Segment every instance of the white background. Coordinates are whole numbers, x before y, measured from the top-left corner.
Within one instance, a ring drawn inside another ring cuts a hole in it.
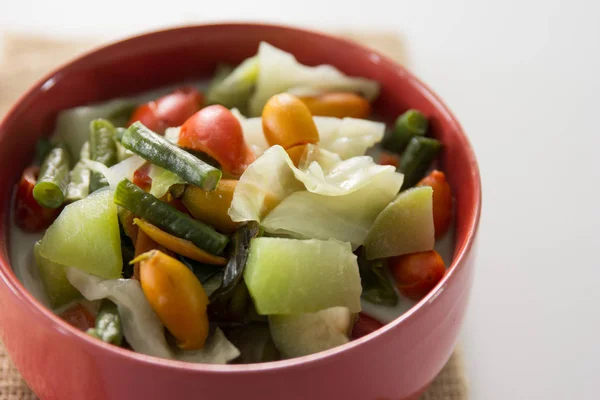
[[[283,1],[167,1],[139,7],[122,0],[84,1],[60,1],[0,0],[0,29],[41,32],[47,35],[120,37],[132,33],[176,24],[222,20],[259,20],[325,28],[349,28],[396,32],[407,47],[408,67],[438,92],[460,119],[472,141],[480,162],[484,189],[484,201],[476,279],[462,338],[474,400],[541,399],[600,399],[600,263],[598,259],[600,219],[598,157],[600,142],[598,129],[600,78],[600,4],[596,1],[473,1],[328,0]]]

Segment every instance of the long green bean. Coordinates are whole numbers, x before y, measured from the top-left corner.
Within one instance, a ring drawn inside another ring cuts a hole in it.
[[[47,208],[59,208],[64,202],[66,196],[69,179],[69,173],[71,161],[71,157],[69,151],[64,143],[59,142],[48,152],[41,166],[38,180],[33,190],[33,196],[40,205]]]
[[[95,119],[90,124],[89,140],[90,156],[90,160],[100,162],[108,167],[112,166],[118,162],[116,144],[113,139],[115,132],[115,128],[109,121],[101,119]],[[103,175],[93,171],[90,181],[90,192],[93,192],[100,188],[108,185],[108,183]]]
[[[228,237],[219,233],[210,226],[192,218],[144,191],[125,178],[118,185],[115,191],[114,198],[114,202],[118,205],[127,209],[137,216],[173,235],[190,241],[200,248],[210,253],[220,255],[223,251],[228,241]]]
[[[124,147],[139,155],[151,163],[173,172],[187,182],[201,188],[206,191],[211,191],[215,189],[222,175],[220,170],[212,166],[201,160],[184,150],[171,143],[163,137],[151,131],[138,121],[131,125],[124,134],[121,141]]]
[[[439,153],[442,147],[441,143],[435,139],[422,137],[413,137],[408,146],[402,155],[401,160],[400,170],[404,175],[404,181],[401,190],[407,189],[417,184],[420,179],[422,179],[433,161]]]
[[[411,109],[396,118],[394,129],[384,143],[385,148],[398,154],[401,154],[409,143],[412,138],[418,136],[425,136],[428,128],[428,119],[420,112],[417,110]]]

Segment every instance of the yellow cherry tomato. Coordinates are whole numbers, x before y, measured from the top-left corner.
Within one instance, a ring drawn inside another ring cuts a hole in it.
[[[285,150],[297,145],[309,143],[317,143],[319,140],[319,135],[311,114],[307,106],[299,98],[287,93],[282,93],[271,97],[263,109],[262,118],[262,122],[264,134],[267,141],[270,146],[277,145],[281,145]]]
[[[324,116],[342,118],[346,117],[359,118],[363,119],[368,117],[371,111],[371,107],[368,101],[361,96],[353,93],[343,92],[335,92],[331,93],[326,93],[316,96],[304,96],[299,98],[308,108],[313,116]]]
[[[165,326],[178,341],[178,346],[183,349],[200,349],[204,346],[209,330],[209,322],[207,314],[208,298],[200,282],[190,269],[177,260],[157,250],[153,250],[137,257],[134,261],[140,263],[140,281],[142,289],[149,303]]]
[[[228,214],[228,209],[230,208],[236,186],[238,181],[230,179],[221,179],[214,191],[207,192],[193,185],[188,185],[181,199],[187,210],[191,213],[193,217],[206,223],[214,227],[219,231],[225,233],[233,233],[237,228],[238,224],[232,221]]]

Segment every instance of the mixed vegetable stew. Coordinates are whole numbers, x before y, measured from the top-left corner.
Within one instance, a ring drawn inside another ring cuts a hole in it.
[[[433,246],[451,229],[453,194],[443,172],[435,169],[443,144],[428,136],[429,118],[416,109],[406,110],[391,127],[372,119],[372,103],[378,96],[379,84],[372,80],[347,76],[328,64],[314,67],[299,64],[292,55],[263,42],[257,54],[236,67],[220,66],[209,85],[194,84],[153,95],[70,109],[60,113],[52,139],[38,142],[36,161],[24,170],[15,195],[14,221],[20,232],[39,233],[31,243],[34,261],[25,268],[25,285],[42,287],[41,298],[64,320],[101,341],[149,355],[200,363],[256,363],[301,356],[332,348],[374,331],[387,322],[369,310],[406,309],[430,292],[445,274],[447,266]]]

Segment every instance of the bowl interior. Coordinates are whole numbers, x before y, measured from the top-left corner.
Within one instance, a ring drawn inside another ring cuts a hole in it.
[[[52,132],[57,114],[61,110],[77,106],[129,95],[184,81],[209,77],[219,63],[237,63],[256,53],[259,41],[266,41],[295,55],[300,62],[310,65],[331,64],[350,75],[367,77],[379,81],[382,86],[381,94],[374,107],[383,117],[390,119],[409,108],[419,109],[430,117],[432,134],[444,143],[441,163],[455,194],[456,202],[456,235],[455,260],[470,244],[478,221],[480,194],[478,170],[472,150],[459,125],[449,111],[428,88],[397,64],[365,48],[347,41],[312,32],[285,27],[245,24],[231,24],[179,28],[136,37],[93,51],[51,73],[30,89],[5,117],[0,126],[0,277],[26,299],[31,299],[10,269],[8,250],[10,205],[13,188],[22,170],[32,159],[36,141]],[[451,270],[443,282],[451,277]]]

